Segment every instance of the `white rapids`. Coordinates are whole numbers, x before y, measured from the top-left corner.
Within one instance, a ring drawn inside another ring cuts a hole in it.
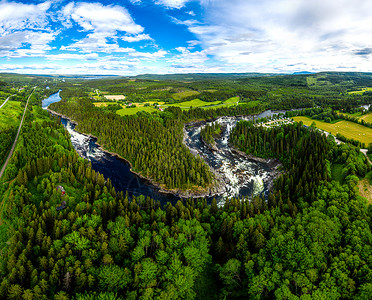
[[[222,205],[226,197],[239,197],[243,196],[251,198],[267,191],[267,185],[270,178],[270,169],[266,164],[250,160],[238,154],[234,153],[230,147],[228,142],[231,131],[235,126],[238,121],[244,119],[248,120],[252,117],[221,117],[214,121],[207,122],[208,125],[213,122],[217,122],[222,126],[223,130],[222,136],[216,140],[217,151],[212,151],[200,140],[200,130],[207,124],[198,125],[186,128],[185,144],[190,148],[191,152],[202,157],[215,173],[224,181],[225,191],[218,198],[222,200],[217,204]]]
[[[74,130],[74,125],[68,120],[66,120],[65,128],[66,128],[69,133],[71,137],[71,141],[79,155],[84,158],[90,160],[93,158],[97,160],[98,160],[104,156],[104,152],[99,148],[92,145],[92,138],[86,135],[80,133]]]

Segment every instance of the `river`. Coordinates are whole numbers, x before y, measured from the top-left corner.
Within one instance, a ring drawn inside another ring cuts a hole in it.
[[[269,185],[271,180],[270,173],[270,168],[267,164],[253,161],[232,152],[228,144],[228,138],[231,131],[238,121],[243,119],[247,120],[252,119],[252,115],[245,117],[221,117],[214,121],[221,124],[224,129],[222,136],[216,140],[218,151],[211,151],[200,141],[200,130],[207,123],[202,123],[195,126],[186,126],[185,143],[195,155],[200,155],[218,176],[223,179],[225,188],[223,192],[216,198],[219,205],[223,205],[225,197],[250,197],[264,193],[267,194]],[[163,204],[167,202],[175,203],[179,198],[172,195],[167,195],[159,192],[157,188],[130,171],[130,167],[128,163],[112,155],[101,150],[97,144],[95,139],[79,133],[74,130],[75,125],[65,118],[61,118],[62,123],[70,134],[72,143],[80,156],[91,161],[92,167],[95,171],[99,172],[111,180],[113,185],[117,191],[123,191],[136,196],[142,195],[149,196]],[[61,100],[59,92],[42,101],[42,106],[45,110],[50,104]],[[278,113],[269,110],[255,116],[255,118],[267,117]]]

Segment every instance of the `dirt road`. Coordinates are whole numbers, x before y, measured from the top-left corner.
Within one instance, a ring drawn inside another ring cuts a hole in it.
[[[0,105],[0,109],[4,106],[11,97],[15,95],[16,94],[14,94],[10,96]]]

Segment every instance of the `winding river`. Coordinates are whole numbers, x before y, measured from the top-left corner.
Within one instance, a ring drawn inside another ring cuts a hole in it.
[[[233,152],[228,144],[228,138],[232,129],[238,121],[243,119],[247,120],[252,119],[252,115],[245,117],[221,117],[214,121],[221,124],[224,129],[221,137],[216,140],[217,147],[217,151],[212,151],[200,141],[200,131],[202,127],[211,122],[210,121],[191,126],[186,126],[185,143],[195,155],[200,155],[211,168],[214,172],[224,183],[224,187],[217,199],[219,205],[223,205],[225,197],[231,197],[235,196],[244,197],[249,197],[268,192],[268,187],[272,179],[270,175],[272,171],[267,164],[251,160]],[[61,121],[70,134],[72,143],[74,147],[81,156],[91,161],[92,168],[111,180],[114,187],[119,191],[127,192],[131,195],[139,196],[140,195],[149,196],[163,204],[167,202],[175,203],[179,198],[175,196],[160,193],[158,189],[146,181],[130,171],[130,167],[127,162],[101,150],[97,144],[95,139],[79,133],[74,129],[75,125],[65,118],[61,118]],[[42,107],[45,109],[52,103],[60,101],[59,91],[42,101]],[[267,117],[278,113],[269,110],[255,116],[255,118]]]

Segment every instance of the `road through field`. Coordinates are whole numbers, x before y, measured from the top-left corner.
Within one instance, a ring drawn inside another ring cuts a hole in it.
[[[5,105],[10,98],[11,97],[15,95],[16,94],[14,94],[10,96],[3,102],[4,103],[0,105],[0,109]]]
[[[23,114],[20,124],[18,129],[17,134],[12,147],[6,160],[0,172],[0,180],[2,176],[12,155],[14,151],[22,126],[25,114],[28,106],[29,100],[33,93],[36,87],[34,89],[29,96],[27,100],[27,101]]]

